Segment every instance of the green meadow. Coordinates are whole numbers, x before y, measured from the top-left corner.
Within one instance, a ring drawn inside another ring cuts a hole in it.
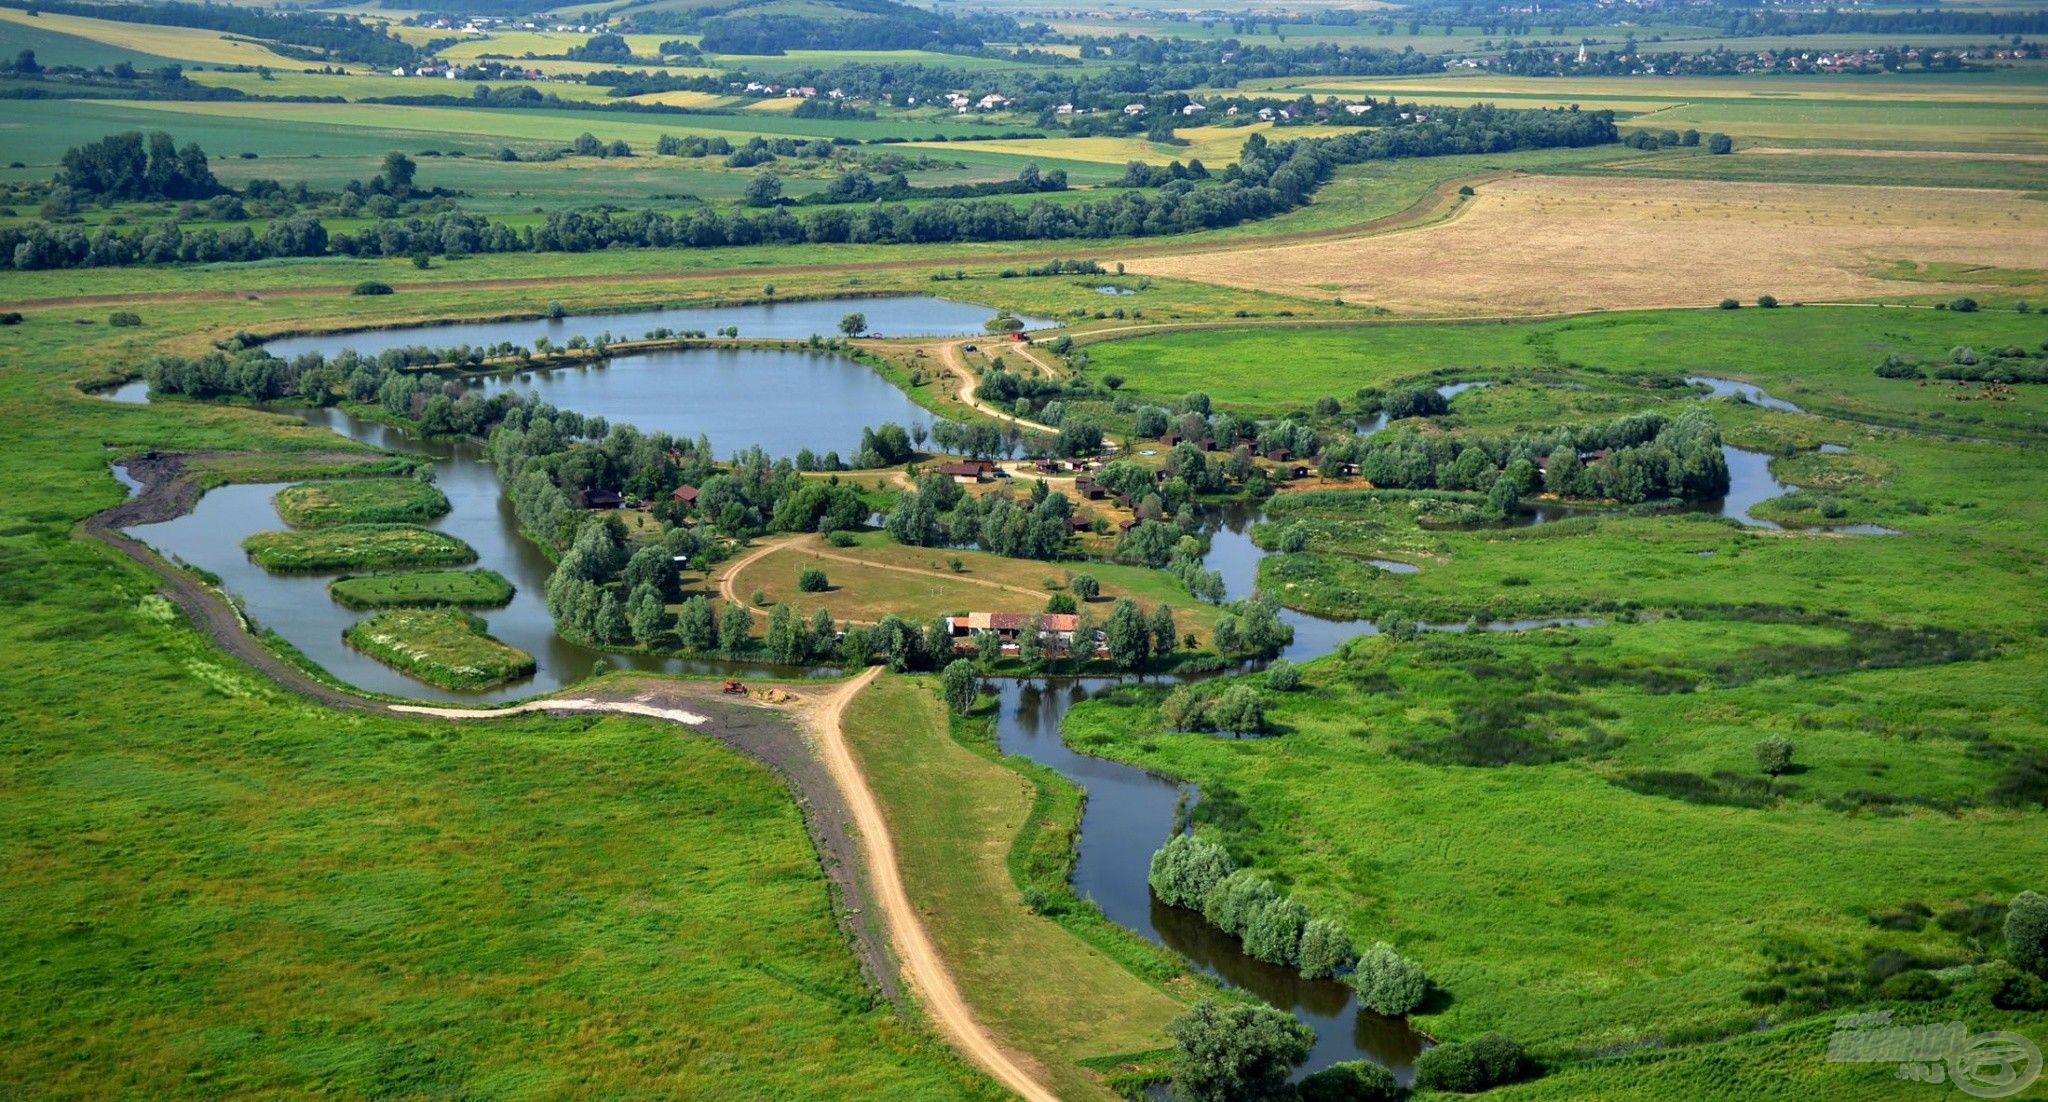
[[[483,619],[450,607],[400,608],[380,612],[350,626],[343,634],[350,645],[388,665],[443,688],[467,690],[488,689],[534,672],[535,658],[488,635]]]
[[[333,480],[295,484],[282,490],[273,498],[280,515],[287,523],[299,528],[319,528],[344,524],[419,522],[434,519],[449,511],[447,496],[431,483],[414,479],[368,479],[364,480]]]
[[[413,571],[339,578],[328,584],[329,592],[339,603],[352,608],[373,608],[407,606],[497,607],[508,603],[515,593],[512,584],[493,570],[468,570],[464,571]]]

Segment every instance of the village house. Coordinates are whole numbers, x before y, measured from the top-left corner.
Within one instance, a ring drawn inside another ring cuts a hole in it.
[[[950,476],[957,483],[977,483],[998,475],[998,469],[993,461],[976,459],[944,463],[937,468],[939,473]]]
[[[584,509],[617,509],[624,504],[624,497],[616,491],[596,489],[584,489],[577,492],[574,499],[577,506]]]
[[[1044,653],[1058,655],[1070,654],[1079,626],[1079,615],[1066,613],[1008,613],[972,612],[947,618],[955,651],[971,653],[977,649],[977,636],[992,633],[998,640],[1003,654],[1015,654],[1024,632],[1034,631]]]
[[[685,484],[677,487],[671,494],[672,500],[683,505],[695,505],[699,492],[697,487]]]

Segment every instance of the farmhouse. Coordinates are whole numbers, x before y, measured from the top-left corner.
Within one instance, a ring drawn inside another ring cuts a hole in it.
[[[1079,615],[1060,613],[1008,613],[973,612],[947,618],[955,650],[970,652],[976,649],[976,637],[985,633],[996,635],[1004,653],[1015,653],[1024,632],[1033,631],[1047,654],[1065,654],[1071,650],[1079,624]]]
[[[679,486],[672,492],[671,497],[675,502],[687,505],[694,505],[697,500],[699,492],[697,487],[685,484]]]
[[[997,467],[992,461],[976,459],[944,463],[937,468],[939,473],[950,476],[958,483],[978,483],[997,474]]]
[[[577,492],[574,499],[577,506],[586,509],[616,509],[623,505],[624,499],[622,495],[615,491],[596,489],[585,489]]]

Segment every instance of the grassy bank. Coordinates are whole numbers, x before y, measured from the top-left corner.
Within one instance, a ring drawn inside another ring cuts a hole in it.
[[[502,643],[487,634],[484,620],[450,607],[393,610],[377,613],[349,627],[343,635],[351,646],[395,668],[442,688],[472,690],[490,688],[533,673],[536,662],[530,654]]]
[[[255,533],[243,542],[244,548],[255,562],[273,572],[308,572],[458,565],[474,561],[477,553],[459,538],[407,524],[347,524],[318,529]]]
[[[74,326],[68,319],[0,328],[0,420],[19,477],[0,481],[0,590],[11,612],[0,625],[0,711],[17,718],[0,737],[0,856],[11,870],[1,919],[0,1078],[50,1098],[468,1094],[510,1098],[592,1093],[616,1096],[995,1098],[994,1089],[921,1028],[871,1000],[840,933],[798,810],[769,772],[693,732],[637,719],[524,717],[471,726],[330,711],[281,692],[225,657],[158,596],[155,577],[75,530],[80,518],[124,499],[107,460],[151,448],[203,453],[189,468],[205,483],[327,477],[379,461],[375,453],[273,414],[181,402],[129,407],[77,394],[80,365],[139,366],[136,332]],[[216,303],[155,310],[144,345],[222,323]]]
[[[502,575],[490,570],[418,571],[338,578],[329,584],[329,591],[336,601],[350,608],[422,607],[434,606],[473,607],[498,607],[510,602],[515,589]]]
[[[924,912],[930,932],[978,1017],[1003,1044],[1030,1055],[1045,1070],[1047,1082],[1064,1098],[1114,1098],[1096,1073],[1076,1063],[1082,1059],[1158,1048],[1165,1043],[1164,1024],[1182,1008],[1176,999],[1135,977],[1109,955],[1027,906],[1007,860],[1015,838],[1040,827],[1035,784],[950,737],[947,716],[926,681],[893,677],[879,680],[852,703],[845,717],[848,740],[890,820],[911,899]]]
[[[313,528],[349,524],[384,523],[414,523],[434,519],[447,513],[450,507],[447,497],[433,484],[413,479],[360,479],[302,483],[282,489],[273,500],[281,518],[294,527]]]

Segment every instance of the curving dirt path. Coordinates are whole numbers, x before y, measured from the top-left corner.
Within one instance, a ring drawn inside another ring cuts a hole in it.
[[[718,589],[721,597],[730,604],[743,608],[751,616],[756,615],[756,610],[740,599],[736,592],[736,579],[740,573],[761,559],[793,543],[795,536],[783,539],[764,542],[755,550],[732,563],[719,578]]]
[[[824,702],[812,718],[821,756],[846,799],[860,834],[869,866],[874,870],[875,901],[886,916],[892,942],[907,980],[920,996],[926,1010],[954,1046],[1009,1089],[1031,1102],[1058,1102],[1057,1096],[1010,1056],[975,1019],[907,895],[886,820],[846,742],[842,725],[846,706],[883,671],[875,666],[851,681]]]
[[[955,340],[937,346],[942,365],[962,382],[957,400],[973,409],[999,422],[1011,423],[1045,434],[1056,435],[1058,431],[1055,427],[1010,414],[978,399],[976,393],[980,379],[978,374],[967,364],[962,348],[969,340]]]

